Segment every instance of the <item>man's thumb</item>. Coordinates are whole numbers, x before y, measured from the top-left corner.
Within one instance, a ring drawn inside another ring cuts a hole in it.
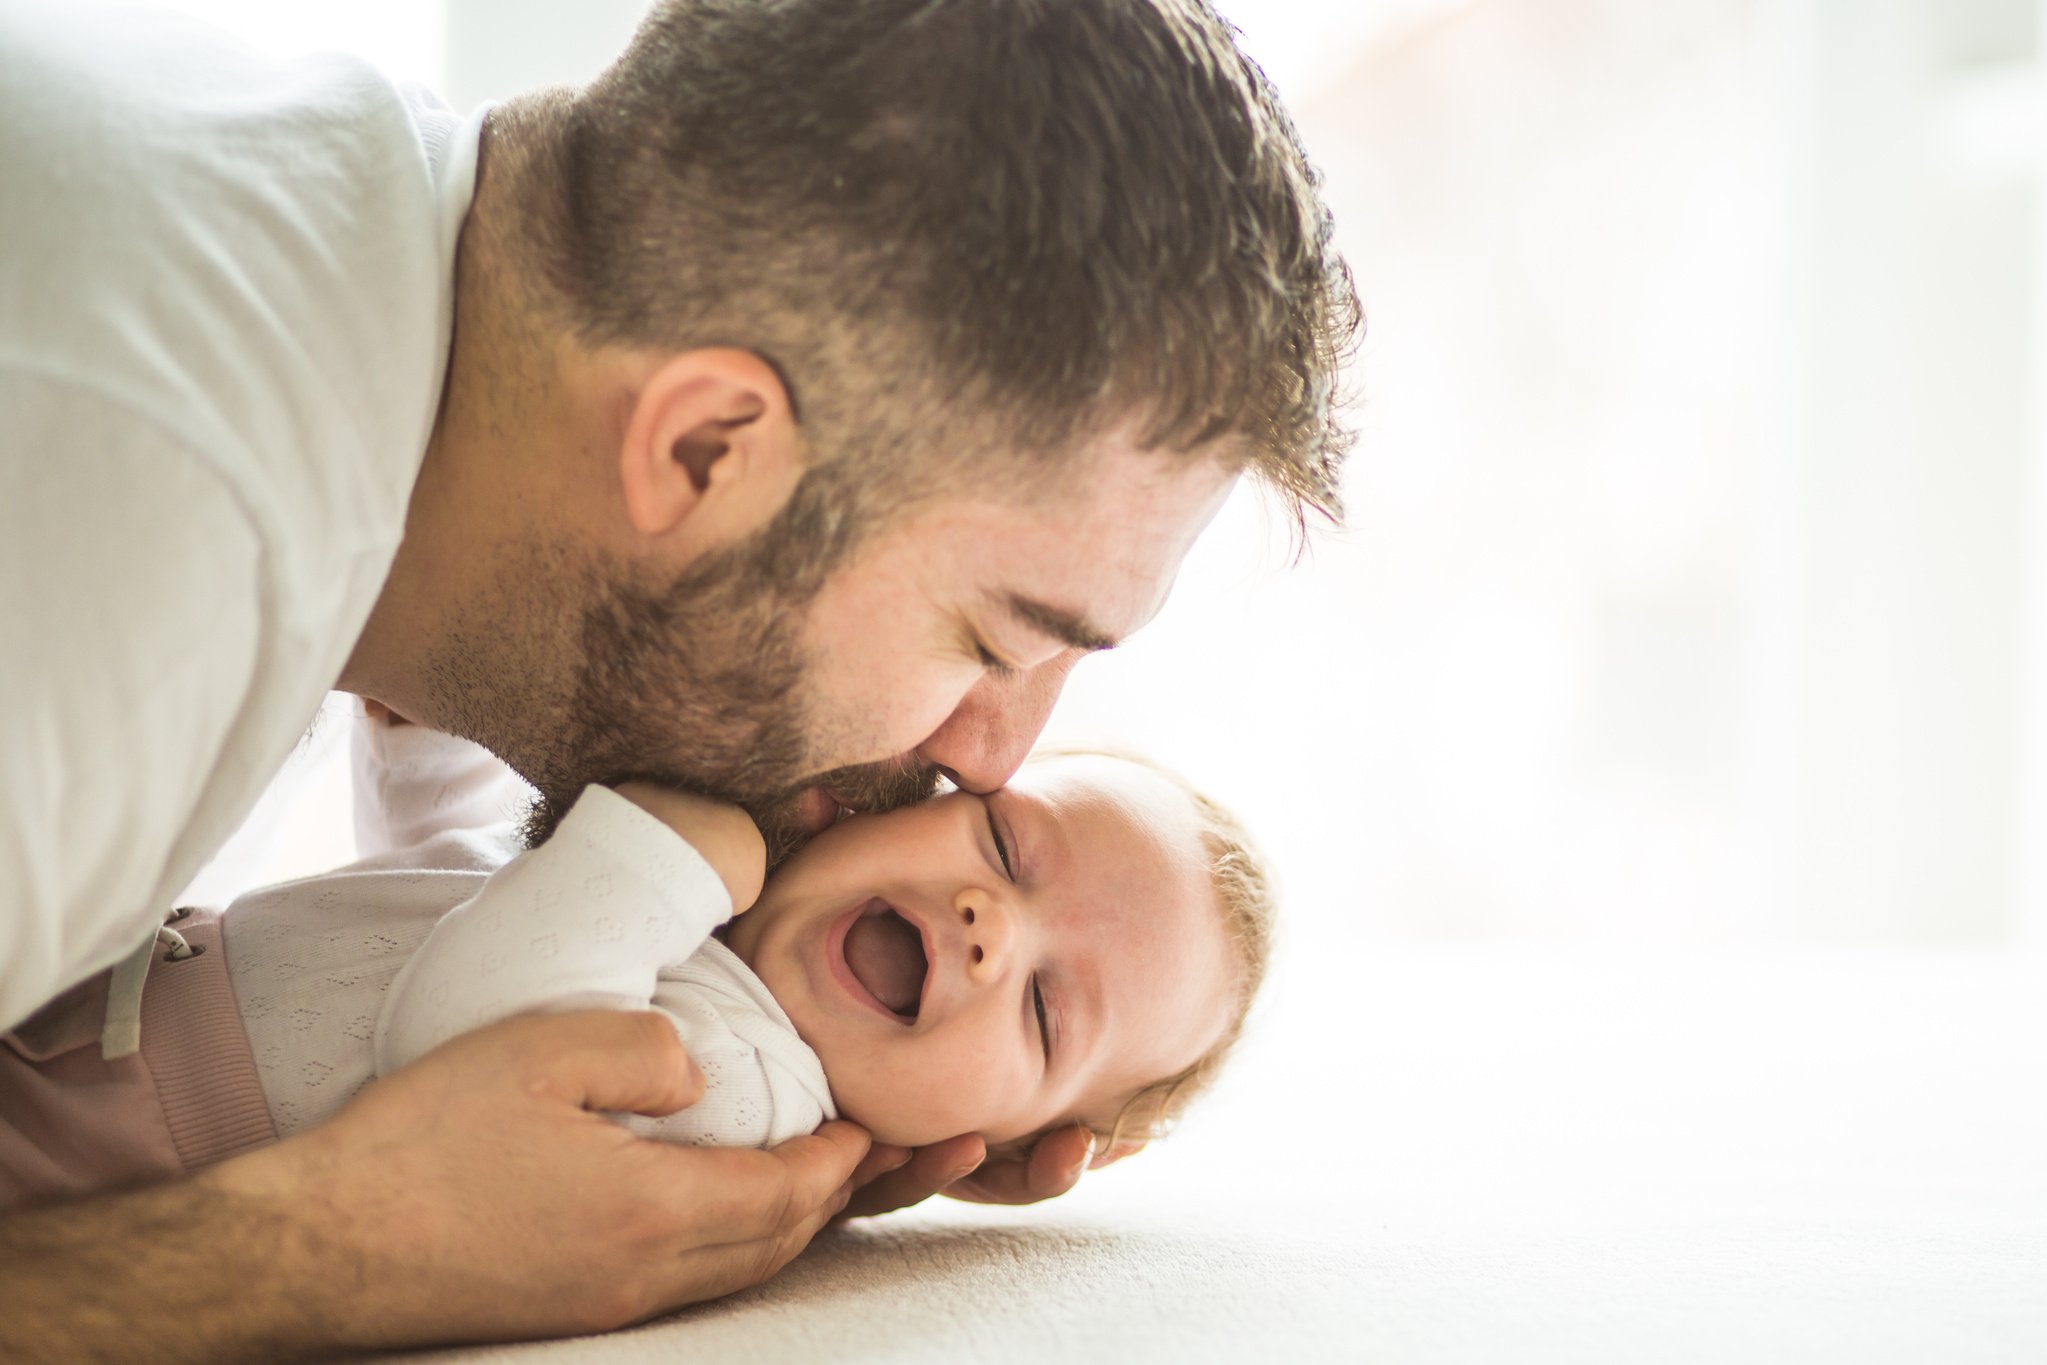
[[[652,1010],[587,1012],[547,1017],[552,1033],[541,1041],[548,1051],[548,1074],[564,1097],[586,1109],[666,1116],[701,1099],[706,1082],[685,1049],[669,1017]]]

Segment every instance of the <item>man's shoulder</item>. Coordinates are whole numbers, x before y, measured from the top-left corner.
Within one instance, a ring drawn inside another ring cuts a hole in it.
[[[48,991],[118,958],[242,819],[337,677],[387,575],[437,404],[451,324],[454,245],[474,176],[474,139],[464,162],[455,114],[348,57],[274,62],[179,16],[72,0],[0,0],[0,123],[9,137],[0,230],[0,529],[10,532],[0,595],[0,648],[33,667],[8,671],[17,714],[0,786],[10,905],[20,989]]]
[[[332,56],[275,62],[181,16],[71,2],[0,6],[0,122],[10,130],[8,207],[0,209],[0,361],[21,357],[166,426],[238,488],[264,530],[318,547],[323,528],[393,546],[440,391],[452,287],[453,237],[467,190],[443,183],[459,118],[428,96],[400,87],[362,60]],[[16,427],[8,439],[62,445],[64,434]]]

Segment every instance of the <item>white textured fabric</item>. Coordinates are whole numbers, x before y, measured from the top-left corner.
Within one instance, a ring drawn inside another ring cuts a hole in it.
[[[731,912],[730,899],[717,873],[667,826],[610,789],[594,786],[585,791],[545,845],[517,857],[493,874],[473,898],[449,910],[405,966],[388,994],[376,1031],[377,1073],[387,1075],[460,1033],[542,1007],[647,1009],[662,965],[687,958]]]
[[[7,140],[0,217],[0,810],[0,1029],[146,940],[192,876],[236,827],[308,724],[354,645],[392,561],[440,392],[451,326],[453,250],[471,198],[480,125],[346,57],[269,62],[190,20],[146,10],[0,0],[0,126]]]
[[[376,854],[339,871],[255,892],[231,904],[222,923],[229,969],[271,1113],[283,1135],[328,1118],[364,1086],[463,1031],[530,1010],[599,1007],[659,1010],[668,1016],[708,1082],[704,1099],[674,1116],[621,1120],[641,1135],[698,1144],[764,1146],[809,1132],[834,1113],[821,1064],[755,975],[709,933],[730,915],[730,899],[713,869],[668,826],[607,788],[589,788],[545,845],[517,856],[510,826],[441,829],[442,821],[517,802],[517,785],[494,757],[473,744],[423,729],[365,724],[370,737],[359,745],[358,829],[416,835],[416,843]]]
[[[329,1118],[375,1077],[372,1062],[376,1020],[389,984],[443,913],[476,892],[488,870],[465,866],[478,852],[473,839],[449,835],[416,849],[423,866],[405,870],[362,865],[249,893],[228,906],[221,925],[229,972],[266,1100],[281,1136]],[[451,868],[424,866],[436,858],[457,864]]]
[[[458,1034],[533,1009],[658,1008],[668,1015],[709,1083],[705,1101],[665,1118],[629,1117],[626,1124],[644,1135],[716,1145],[766,1145],[812,1131],[834,1112],[821,1063],[749,968],[709,936],[731,913],[731,900],[715,870],[666,824],[606,787],[588,788],[545,844],[518,857],[491,876],[475,897],[446,914],[406,965],[387,995],[376,1033],[376,1071],[386,1075]]]
[[[688,960],[663,968],[651,1003],[669,1016],[707,1083],[701,1101],[668,1117],[622,1116],[622,1122],[639,1135],[700,1145],[767,1146],[814,1131],[826,1119],[837,1117],[821,1062],[756,975],[720,942],[708,938]]]
[[[510,767],[481,748],[417,725],[390,725],[359,717],[350,732],[354,829],[359,858],[367,859],[420,845],[440,835],[468,832],[488,839],[488,866],[495,867],[511,855],[496,856],[498,848],[511,847],[504,839],[506,826],[524,818],[537,794]]]

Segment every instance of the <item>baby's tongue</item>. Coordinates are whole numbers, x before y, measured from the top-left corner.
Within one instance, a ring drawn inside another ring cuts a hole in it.
[[[845,958],[854,976],[885,1006],[898,1014],[914,1016],[917,1012],[927,967],[921,936],[917,929],[891,910],[862,916],[849,928],[844,943]]]

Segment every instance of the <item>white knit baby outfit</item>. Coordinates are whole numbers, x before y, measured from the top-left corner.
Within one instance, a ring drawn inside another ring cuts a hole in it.
[[[704,1099],[670,1117],[621,1119],[642,1136],[695,1144],[766,1146],[812,1131],[835,1112],[821,1063],[753,971],[709,934],[732,913],[730,898],[714,869],[667,825],[605,787],[588,788],[544,846],[518,854],[508,817],[519,805],[520,783],[478,746],[422,729],[366,724],[357,750],[358,842],[379,852],[335,872],[249,893],[229,907],[223,921],[226,958],[266,1098],[281,1136],[330,1116],[363,1087],[459,1033],[523,1012],[585,1008],[656,1009],[668,1017],[708,1083]]]

